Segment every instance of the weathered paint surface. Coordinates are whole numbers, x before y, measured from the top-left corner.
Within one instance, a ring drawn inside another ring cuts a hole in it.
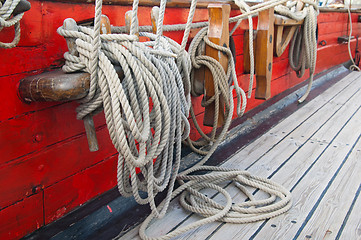
[[[75,108],[78,103],[39,103],[25,104],[17,97],[17,85],[20,79],[60,66],[63,62],[62,56],[66,49],[65,40],[55,32],[65,18],[72,17],[77,21],[92,18],[94,13],[93,5],[85,5],[31,1],[32,9],[26,13],[22,21],[22,36],[19,46],[13,49],[0,49],[0,101],[2,102],[0,110],[0,181],[0,239],[14,239],[25,235],[55,220],[89,200],[116,186],[116,166],[117,158],[116,151],[110,141],[103,114],[96,115],[95,122],[100,148],[98,152],[89,152],[83,124],[75,118]],[[317,73],[348,60],[347,46],[337,44],[337,37],[347,34],[347,15],[343,13],[321,13],[319,17],[319,41],[326,40],[328,45],[318,48]],[[272,82],[272,97],[308,78],[298,79],[289,67],[287,50],[282,56],[274,59]],[[243,35],[244,31],[241,27],[234,35],[236,46],[238,79],[242,88],[248,89],[248,75],[243,75]],[[119,7],[104,6],[103,13],[109,16],[112,25],[124,25],[124,14],[130,7]],[[188,11],[179,9],[167,9],[165,23],[169,24],[185,22]],[[150,25],[150,7],[140,7],[140,25]],[[201,98],[194,98],[193,102],[198,120],[202,122],[204,110],[200,105]],[[0,41],[10,40],[14,29],[4,29],[0,34]],[[195,21],[207,20],[207,9],[202,9],[197,12]],[[265,101],[252,98],[248,102],[247,110],[254,108]],[[357,15],[353,14],[354,29],[355,34],[361,32],[360,26],[357,22]],[[183,33],[166,33],[180,43]],[[199,136],[192,126],[191,137],[196,140]],[[353,40],[351,49],[355,49],[355,40]],[[204,127],[205,132],[211,129]],[[242,23],[243,28],[248,24]],[[238,13],[233,11],[233,15]]]

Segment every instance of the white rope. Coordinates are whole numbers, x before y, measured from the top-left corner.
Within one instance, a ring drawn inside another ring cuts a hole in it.
[[[242,116],[245,110],[246,104],[246,99],[244,91],[238,86],[238,84],[233,57],[231,51],[227,48],[215,44],[209,41],[207,34],[207,27],[199,31],[190,44],[189,51],[194,69],[199,69],[202,65],[207,67],[211,72],[213,76],[215,95],[207,101],[202,101],[202,106],[207,106],[214,102],[215,106],[215,111],[212,130],[209,136],[204,133],[197,122],[193,109],[191,107],[191,114],[193,122],[197,130],[203,138],[201,141],[194,142],[189,138],[187,139],[187,143],[191,148],[194,151],[200,154],[210,156],[218,146],[218,141],[216,137],[216,132],[218,124],[218,112],[219,110],[220,98],[224,98],[226,121],[231,121],[233,113],[233,107],[229,107],[233,104],[233,96],[229,98],[229,92],[232,92],[232,89],[235,89],[237,98],[237,108],[236,108],[238,116]],[[216,49],[224,53],[228,56],[228,62],[227,73],[225,73],[221,64],[213,58],[203,55],[197,55],[202,47],[202,40],[211,47]],[[225,124],[218,138],[221,142],[223,140],[228,129],[229,125]],[[199,148],[200,147],[209,146],[212,145],[211,150],[205,151]],[[231,78],[233,82],[233,86],[229,87],[228,84]],[[191,85],[194,86],[193,80],[195,81],[193,74],[191,80]],[[205,157],[202,161],[203,163],[209,158]]]
[[[350,45],[352,34],[352,20],[350,8],[350,6],[349,4],[347,8],[348,12],[350,26],[350,30],[348,38],[348,51],[350,59],[352,63],[352,65],[348,68],[351,70],[361,71],[359,67],[358,67],[353,59],[351,51],[351,47]],[[351,2],[350,3],[351,5]]]
[[[254,67],[255,69],[254,62],[254,57],[253,38],[253,23],[252,16],[250,15],[248,16],[249,30],[249,46],[250,66],[250,76],[249,83],[248,98],[251,98],[253,86],[254,78]],[[239,7],[242,13],[246,13],[244,12],[250,13],[251,11],[250,7],[242,0],[235,0],[236,5]],[[239,20],[236,25],[234,29],[240,24],[240,20]],[[233,29],[232,32],[230,33],[233,33]]]
[[[309,80],[307,89],[303,96],[297,102],[302,103],[306,99],[310,92],[312,86],[315,68],[316,67],[317,49],[317,39],[316,35],[317,21],[317,16],[319,13],[318,8],[317,1],[307,0],[302,0],[309,5],[305,6],[301,12],[293,12],[290,8],[283,6],[279,6],[275,8],[278,13],[289,17],[296,20],[300,20],[304,19],[304,23],[302,27],[295,31],[293,38],[290,44],[289,55],[289,62],[292,69],[295,70],[298,77],[302,77],[305,73],[305,69],[309,69]]]
[[[13,39],[10,43],[0,42],[0,47],[3,48],[11,48],[16,47],[20,40],[20,21],[25,13],[20,13],[13,16],[13,12],[18,4],[19,4],[20,0],[7,0],[2,4],[0,1],[0,31],[5,27],[9,27],[14,26],[15,30],[15,35]]]
[[[118,34],[100,35],[97,27],[90,29],[79,26],[78,31],[68,31],[60,27],[57,32],[65,37],[77,37],[76,43],[79,57],[68,54],[64,55],[68,62],[63,69],[68,71],[72,71],[81,69],[90,73],[96,77],[91,79],[91,83],[96,85],[91,97],[87,97],[78,109],[78,119],[80,119],[103,106],[110,135],[113,143],[119,153],[118,170],[118,187],[121,194],[125,196],[134,196],[137,202],[141,204],[149,203],[155,216],[160,217],[165,214],[170,198],[180,162],[181,140],[185,138],[189,132],[189,124],[187,120],[189,105],[184,90],[182,76],[174,60],[170,55],[179,54],[181,49],[180,45],[163,37],[158,38],[159,43],[154,50],[150,47],[155,46],[156,35],[150,34],[143,34],[153,39],[146,43],[135,42],[135,35]],[[156,194],[168,188],[168,196],[163,209],[157,211],[154,199]],[[124,79],[120,80],[112,65],[120,65],[124,73]],[[101,1],[96,1],[96,14],[100,17]],[[92,57],[99,53],[99,59],[95,64]],[[146,198],[142,198],[139,193],[141,191],[147,192]],[[96,39],[100,39],[100,48],[96,48]],[[132,9],[137,9],[138,2],[136,0]],[[136,174],[136,167],[140,168],[141,174]],[[137,13],[133,10],[132,23]],[[135,34],[135,29],[131,26],[131,32]],[[95,17],[95,27],[99,18]],[[183,73],[191,70],[182,69]],[[69,62],[74,60],[76,64]]]
[[[181,45],[161,34],[167,29],[163,24],[166,0],[161,1],[157,25],[157,35],[141,32],[140,36],[147,36],[150,40],[146,42],[137,42],[136,29],[138,1],[133,2],[130,34],[99,34],[99,27],[101,8],[101,0],[96,0],[95,19],[94,28],[78,27],[77,31],[71,31],[59,28],[58,33],[67,38],[77,38],[76,43],[78,53],[72,55],[68,53],[64,56],[68,63],[62,68],[66,71],[84,70],[91,74],[91,90],[78,109],[78,118],[81,119],[89,114],[93,114],[104,108],[106,120],[112,142],[119,153],[118,162],[118,189],[123,196],[134,196],[136,201],[141,204],[150,204],[152,213],[142,225],[139,233],[142,239],[168,239],[191,229],[213,221],[221,221],[239,223],[257,221],[278,215],[288,210],[292,204],[289,191],[269,180],[252,176],[244,171],[202,165],[209,159],[225,136],[231,123],[234,108],[233,89],[237,97],[237,113],[240,117],[244,113],[246,105],[246,97],[244,92],[238,85],[233,58],[230,49],[211,43],[206,35],[207,28],[202,29],[193,40],[189,49],[189,54],[185,51],[190,29],[195,26],[192,22],[196,7],[197,0],[192,1],[186,25],[182,25],[184,33]],[[204,102],[204,106],[214,101],[217,111],[221,97],[225,100],[225,122],[220,134],[216,136],[218,113],[215,113],[214,125],[210,137],[203,133],[196,121],[190,101],[191,71],[192,66],[197,68],[203,65],[209,68],[213,75],[216,96]],[[145,232],[151,220],[165,215],[169,202],[180,194],[181,206],[205,217],[201,220],[184,228],[180,228],[160,238],[149,238]],[[180,163],[181,140],[186,140],[195,151],[206,156],[193,167],[177,175]],[[199,55],[202,42],[226,54],[229,60],[227,74],[217,61],[210,57]],[[239,189],[247,195],[251,201],[232,206],[232,197],[220,186],[227,181],[234,182]],[[244,14],[230,19],[235,22],[245,18],[249,18],[258,12],[285,2],[285,0],[272,0],[267,4],[261,4],[257,7],[249,7],[238,1],[244,9]],[[226,197],[227,204],[223,206],[200,193],[201,189],[212,188]],[[189,139],[189,124],[187,118],[190,112],[196,126],[200,131],[204,141],[194,142]],[[250,192],[246,191],[245,186],[250,186],[264,191],[271,196],[266,200],[256,200]],[[165,190],[168,187],[166,199],[157,207],[154,198],[157,193]],[[120,80],[114,68],[117,64],[124,71],[124,78]],[[180,185],[177,189],[173,190],[176,176]],[[143,199],[140,194],[142,190],[148,195]],[[212,171],[203,175],[198,171]],[[140,173],[136,174],[136,168],[140,168]],[[234,84],[229,86],[230,78]],[[119,28],[112,28],[119,33]],[[210,148],[205,152],[204,147]]]

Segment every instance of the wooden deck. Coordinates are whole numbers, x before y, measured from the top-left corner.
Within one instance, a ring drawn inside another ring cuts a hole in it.
[[[245,169],[253,174],[269,178],[283,185],[292,192],[293,200],[293,207],[285,214],[266,221],[249,224],[226,224],[218,222],[212,223],[191,231],[178,237],[177,239],[287,239],[361,239],[361,199],[360,194],[361,184],[361,73],[353,72],[338,82],[326,91],[306,104],[263,135],[236,153],[222,165],[228,167]],[[162,219],[155,221],[148,230],[148,236],[161,236],[176,227],[188,224],[200,219],[197,215],[189,213],[181,208],[176,199],[172,203],[166,216]],[[138,232],[139,226],[117,239],[139,239]],[[230,185],[226,187],[238,202],[246,198]]]

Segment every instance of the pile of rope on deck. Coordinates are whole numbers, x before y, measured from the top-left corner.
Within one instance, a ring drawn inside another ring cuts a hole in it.
[[[100,34],[101,0],[96,0],[94,28],[80,27],[73,32],[59,27],[58,33],[67,38],[76,38],[77,54],[64,54],[67,61],[63,69],[69,72],[81,70],[91,73],[91,81],[89,93],[77,110],[79,119],[96,113],[104,109],[106,121],[113,144],[119,153],[118,160],[118,189],[123,196],[134,196],[136,201],[141,204],[150,204],[152,212],[142,225],[139,233],[142,239],[168,239],[196,227],[215,221],[242,223],[264,220],[286,212],[292,205],[291,194],[287,189],[265,178],[253,176],[246,171],[204,165],[226,135],[231,122],[234,108],[233,91],[237,94],[237,112],[240,117],[244,112],[246,104],[246,97],[244,92],[238,85],[233,58],[229,49],[211,43],[206,35],[207,23],[192,23],[197,1],[192,1],[187,23],[174,26],[163,25],[166,1],[161,1],[156,34],[140,31],[139,36],[149,37],[149,41],[139,42],[136,34],[138,1],[133,2],[130,34],[125,34],[125,27],[112,27],[112,34]],[[197,68],[201,65],[208,67],[214,76],[216,96],[212,100],[217,105],[219,100],[218,96],[222,97],[225,103],[225,124],[217,137],[215,125],[210,135],[202,134],[204,141],[196,143],[189,139],[190,126],[188,121],[189,111],[195,123],[195,117],[190,100],[192,67]],[[164,216],[171,200],[180,195],[180,204],[186,209],[206,217],[190,225],[175,230],[159,238],[153,238],[146,235],[146,230],[152,219]],[[230,22],[237,22],[231,34],[235,31],[242,19],[248,18],[252,32],[252,17],[261,11],[286,2],[288,0],[273,0],[250,7],[243,0],[235,0],[236,4],[240,7],[242,15],[230,18]],[[179,173],[181,146],[182,140],[186,142],[197,152],[206,156],[192,168]],[[216,60],[199,54],[202,41],[214,48],[227,54],[229,59],[227,74]],[[248,197],[250,201],[233,204],[232,196],[222,187],[225,182],[232,182]],[[214,189],[226,198],[226,204],[218,203],[201,192],[205,189]],[[163,35],[163,31],[179,31],[185,30],[181,45]],[[270,195],[267,199],[257,200],[246,187],[256,188]],[[188,53],[185,49],[190,29],[203,27],[191,43]],[[167,190],[167,197],[157,206],[154,200],[155,194]],[[125,76],[120,80],[113,66],[121,66]],[[252,89],[253,74],[250,76],[250,93]],[[142,198],[140,192],[147,192],[146,198]],[[181,186],[174,189],[176,179]],[[150,31],[149,27],[142,27],[138,29]],[[135,172],[138,167],[140,172]]]
[[[4,2],[0,0],[0,31],[5,27],[9,27],[14,26],[15,30],[15,34],[13,40],[9,43],[1,42],[0,40],[0,47],[3,48],[11,48],[16,47],[20,40],[20,21],[24,15],[24,11],[26,11],[30,9],[30,3],[26,1],[16,0],[5,0],[5,2]]]

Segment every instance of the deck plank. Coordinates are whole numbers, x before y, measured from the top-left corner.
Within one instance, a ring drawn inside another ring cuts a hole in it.
[[[315,132],[322,126],[325,121],[329,120],[341,107],[343,109],[332,119],[339,124],[343,124],[341,120],[349,110],[349,106],[338,106],[339,102],[331,101],[323,109],[310,116],[303,124],[292,129],[287,129],[291,133],[284,132],[285,128],[282,127],[277,130],[273,129],[268,133],[265,133],[275,138],[282,133],[287,137],[277,144],[273,141],[274,145],[264,153],[258,151],[263,146],[272,141],[271,137],[259,137],[265,141],[259,141],[256,143],[252,144],[251,149],[256,149],[252,153],[241,151],[240,154],[236,154],[223,165],[225,167],[236,168],[243,163],[243,160],[249,158],[251,154],[257,151],[259,152],[255,155],[255,159],[259,158],[257,163],[247,170],[256,175],[267,176],[271,174],[299,148],[307,139],[312,137]],[[182,236],[182,239],[202,238],[202,236],[211,234],[219,225],[211,224],[190,232],[184,236]],[[349,98],[351,94],[358,97],[355,93],[360,90],[360,84],[358,88],[354,86],[350,86],[344,94],[338,98],[339,101],[344,102]],[[310,150],[306,147],[303,154],[315,154],[316,157],[323,149],[318,149],[317,145],[313,145],[313,150]],[[296,113],[292,118],[293,120],[278,124],[288,126],[297,121],[294,121],[300,117],[297,113]],[[323,138],[326,133],[330,131],[324,130],[319,133]],[[237,195],[232,196],[239,201],[243,201],[245,198],[238,199]],[[222,235],[229,230],[220,230],[220,235]],[[329,122],[327,129],[331,128],[334,124]],[[360,101],[361,97],[353,100],[356,101]],[[353,101],[349,100],[348,102],[350,106]],[[221,236],[217,235],[216,239]],[[188,223],[189,220],[182,226]]]
[[[359,188],[357,192],[354,197],[354,204],[352,204],[348,212],[348,214],[344,220],[343,224],[340,229],[336,237],[337,240],[340,239],[349,239],[360,240],[361,238],[361,219],[360,215],[361,209],[361,199],[360,194],[361,188],[361,184],[360,182]]]
[[[282,121],[266,133],[250,144],[241,149],[232,156],[236,157],[243,158],[242,165],[246,170],[249,166],[255,162],[255,160],[266,153],[271,149],[288,134],[290,133],[300,125],[325,107],[329,108],[324,112],[332,111],[338,104],[342,104],[348,96],[353,94],[359,90],[360,85],[356,86],[352,85],[357,82],[359,75],[354,73],[352,73],[337,83],[306,105],[295,112],[290,116]],[[330,104],[335,104],[332,106],[328,105]]]
[[[298,230],[297,237],[303,238],[309,236],[313,239],[334,239],[343,221],[347,214],[347,212],[351,205],[354,197],[359,187],[357,183],[361,183],[361,161],[357,161],[357,159],[361,159],[361,153],[354,150],[361,147],[361,141],[357,142],[350,155],[346,160],[345,164],[337,175],[326,193],[314,207],[315,211],[308,214],[312,217],[308,221],[303,223],[305,227]],[[344,239],[355,239],[353,238],[347,237]]]
[[[298,180],[307,169],[322,152],[327,146],[332,144],[333,142],[328,140],[329,144],[319,143],[310,140],[298,151],[292,157],[272,178],[275,181],[290,189],[298,182]],[[262,225],[262,223],[256,223],[240,226],[224,225],[211,239],[216,239],[221,236],[223,232],[229,233],[233,231],[238,234],[231,235],[233,239],[247,239],[252,236],[255,231],[257,231],[258,227]],[[333,124],[341,125],[345,123],[340,121],[350,109],[346,104],[343,111],[341,111],[330,121],[315,135],[315,137],[322,136],[323,139],[332,139],[332,132],[328,130],[330,126],[338,127]],[[278,163],[273,159],[265,159],[265,161],[259,163],[271,168]],[[272,239],[289,239],[280,234],[279,236],[272,236],[269,231],[265,234],[272,237]],[[332,150],[341,154],[341,148],[336,149],[332,147]],[[349,131],[344,134],[346,138],[353,129],[349,127]],[[294,199],[298,199],[300,197],[293,193]],[[295,211],[295,205],[290,211],[290,212]],[[317,164],[321,166],[324,164],[322,162]],[[291,224],[289,219],[284,220]],[[343,136],[339,136],[341,142]],[[261,170],[258,174],[264,174]],[[284,227],[285,232],[289,230]],[[338,141],[337,137],[334,141]],[[283,155],[281,151],[279,155]],[[250,171],[254,174],[252,170],[251,168]],[[266,230],[271,230],[274,228],[268,229]],[[277,222],[276,226],[279,226]],[[272,225],[273,223],[268,224]],[[256,163],[255,167],[257,167]]]
[[[326,147],[332,144],[338,147],[337,150],[329,147],[330,150],[344,154],[349,148],[340,145],[345,140],[337,138],[333,139],[336,133],[331,130],[335,128],[331,120],[339,125],[345,124],[341,118],[345,117],[350,109],[355,109],[361,100],[360,94],[354,94],[359,91],[361,86],[360,81],[357,81],[360,75],[355,73],[352,73],[319,96],[287,118],[268,132],[235,154],[222,166],[229,167],[247,168],[251,173],[256,175],[267,176],[274,174],[273,179],[282,184],[290,188],[297,183],[299,177],[309,166],[314,158],[320,155]],[[219,229],[210,239],[217,239],[227,236],[234,239],[245,239],[253,235],[254,233],[262,223],[241,225],[212,223],[192,231],[178,238],[181,239],[206,239],[214,230]],[[195,221],[200,218],[194,215],[190,215],[173,201],[169,213],[164,218],[154,222],[151,226],[149,230],[151,236],[161,236],[174,227],[177,223],[181,223],[182,226]],[[140,239],[137,235],[138,231],[137,227],[124,235],[121,239]],[[230,187],[228,187],[239,200],[244,200],[244,196],[238,195],[239,193]],[[293,158],[305,159],[305,162],[294,160]],[[288,177],[280,177],[283,173],[289,173]],[[336,153],[331,152],[323,156],[332,156]],[[267,226],[262,229],[270,230]],[[316,162],[315,166],[320,163]]]

